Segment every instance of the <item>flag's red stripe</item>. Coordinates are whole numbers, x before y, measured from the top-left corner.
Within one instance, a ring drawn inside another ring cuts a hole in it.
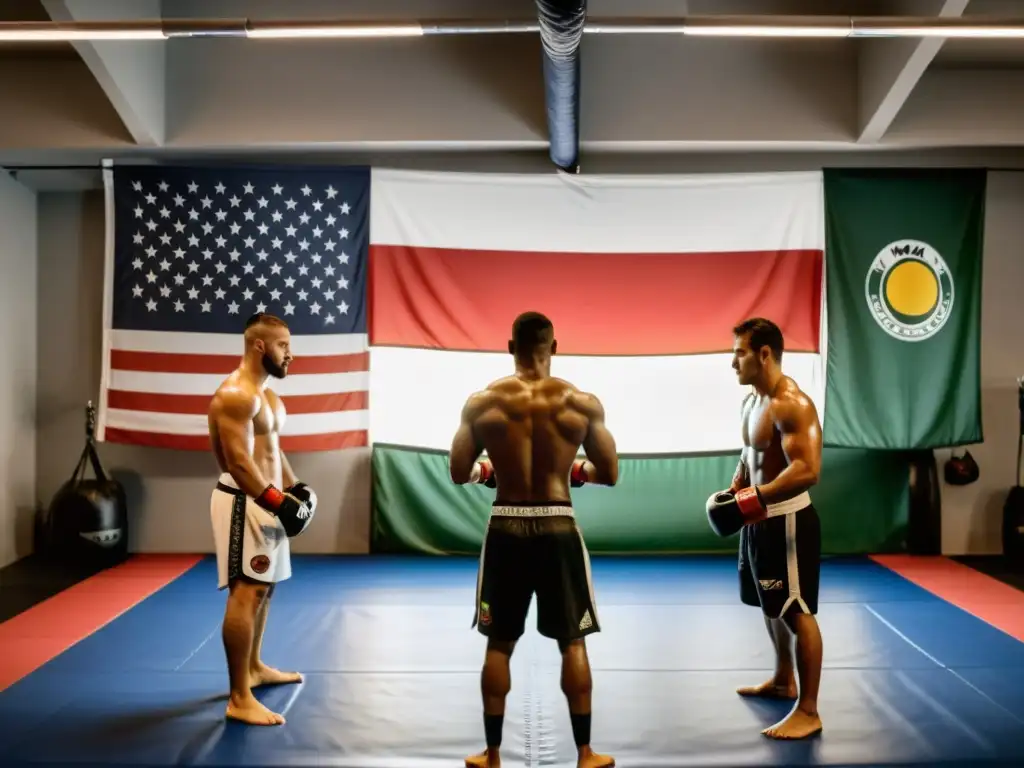
[[[205,435],[188,435],[166,434],[134,430],[107,428],[105,432],[105,440],[109,442],[141,446],[193,451],[210,451],[210,438]],[[350,431],[313,435],[281,436],[281,448],[287,452],[311,452],[344,449],[368,445],[368,434],[366,430],[354,430]]]
[[[554,321],[559,353],[617,355],[666,354],[697,354],[732,349],[732,326],[752,316],[767,317],[781,326],[788,351],[818,351],[823,257],[821,250],[662,254],[510,252],[374,245],[370,253],[371,344],[487,351],[506,351],[513,319],[524,310],[545,312]]]
[[[113,349],[111,353],[111,368],[117,370],[148,372],[194,374],[212,374],[227,375],[239,366],[239,355],[181,354]],[[289,375],[340,373],[367,371],[369,364],[369,352],[347,354],[304,357],[296,357],[289,369]]]
[[[108,408],[163,413],[188,414],[207,414],[212,400],[210,395],[177,395],[117,390],[108,390]],[[317,395],[301,395],[281,396],[288,414],[326,413],[350,410],[363,410],[368,408],[368,393],[363,391]]]

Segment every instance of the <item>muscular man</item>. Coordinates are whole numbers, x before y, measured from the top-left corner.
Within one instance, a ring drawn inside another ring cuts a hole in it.
[[[584,637],[600,630],[591,580],[589,557],[571,505],[569,487],[589,482],[613,487],[617,481],[618,461],[614,439],[605,425],[603,407],[599,400],[550,375],[551,358],[557,347],[550,319],[531,311],[516,318],[508,348],[515,361],[515,372],[468,398],[450,452],[450,473],[455,484],[482,483],[498,488],[480,559],[474,625],[488,639],[481,680],[487,750],[466,759],[465,766],[499,766],[505,701],[511,686],[509,663],[516,642],[522,634],[533,594],[537,594],[538,632],[557,641],[562,657],[561,686],[568,702],[579,767],[614,766],[613,758],[594,753],[590,747],[592,679]],[[581,444],[588,460],[575,459]],[[488,461],[477,461],[486,449]]]
[[[820,561],[820,521],[807,491],[818,482],[821,460],[821,428],[814,404],[781,369],[783,334],[771,320],[752,318],[735,327],[733,366],[741,385],[752,387],[742,406],[743,453],[730,487],[708,500],[708,515],[713,528],[724,537],[740,530],[739,553],[740,592],[742,603],[761,608],[777,655],[774,677],[759,685],[738,689],[740,695],[778,699],[798,699],[785,719],[763,731],[767,737],[799,740],[823,729],[816,705],[822,664],[822,641],[817,621]],[[796,643],[795,677],[792,644],[794,635]]]
[[[252,688],[263,685],[298,683],[304,678],[297,672],[281,672],[261,660],[261,647],[274,585],[291,577],[289,536],[299,535],[312,518],[316,504],[316,495],[296,478],[279,445],[279,435],[285,419],[285,409],[279,397],[267,387],[268,377],[283,379],[292,360],[289,329],[282,319],[259,313],[248,320],[244,336],[244,355],[239,367],[222,382],[209,406],[208,421],[211,444],[222,474],[211,498],[211,517],[218,564],[219,589],[229,589],[222,631],[230,684],[226,717],[255,725],[283,725],[283,716],[268,709],[252,695]]]

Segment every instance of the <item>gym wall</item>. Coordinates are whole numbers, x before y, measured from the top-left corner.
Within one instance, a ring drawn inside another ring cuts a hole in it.
[[[39,503],[45,505],[74,468],[84,440],[83,410],[86,401],[97,396],[100,365],[104,232],[103,193],[99,190],[82,193],[41,193],[39,200],[39,271],[47,277],[39,283],[39,335],[37,484]],[[1016,412],[1015,377],[1024,374],[1024,339],[1019,332],[1016,292],[1024,285],[1024,230],[1018,225],[1024,209],[1024,173],[990,173],[986,218],[986,257],[983,290],[983,413],[986,443],[971,449],[981,468],[981,480],[964,488],[943,487],[943,550],[948,554],[1000,552],[1000,518],[1003,495],[1012,483],[1016,451]],[[131,502],[133,551],[211,551],[208,504],[217,469],[211,456],[118,445],[99,446],[106,467],[125,484]],[[320,500],[316,535],[297,538],[295,551],[353,553],[369,551],[371,480],[369,450],[292,456],[295,471],[317,489]],[[985,160],[967,156],[846,153],[838,155],[695,155],[667,159],[642,155],[628,158],[596,157],[588,162],[587,173],[727,172],[812,169],[828,165],[908,165],[985,164]],[[466,155],[459,156],[360,158],[357,162],[412,168],[550,172],[540,154],[527,161],[513,155]],[[60,315],[46,311],[55,305],[65,309]],[[949,451],[939,451],[940,468]]]
[[[36,292],[37,274],[36,267],[37,205],[36,194],[16,181],[0,168],[0,329],[0,358],[3,362],[3,370],[0,374],[0,568],[30,553],[32,548],[32,530],[36,493]]]

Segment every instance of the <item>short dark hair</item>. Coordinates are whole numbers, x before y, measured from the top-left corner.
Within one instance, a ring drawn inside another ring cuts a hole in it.
[[[514,321],[512,328],[512,343],[515,351],[526,353],[532,352],[542,345],[551,343],[554,337],[553,324],[549,318],[538,312],[529,311],[521,314]]]
[[[764,318],[756,317],[745,320],[733,328],[734,335],[739,336],[749,335],[749,342],[752,349],[756,352],[764,346],[769,347],[776,361],[781,361],[784,350],[784,339],[781,329],[773,322]]]
[[[265,313],[259,312],[250,316],[247,320],[244,329],[248,329],[256,325],[280,326],[287,327],[287,323],[277,316]]]

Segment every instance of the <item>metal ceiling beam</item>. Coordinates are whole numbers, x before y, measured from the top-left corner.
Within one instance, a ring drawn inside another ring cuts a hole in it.
[[[0,22],[0,43],[21,43],[136,40],[224,37],[258,39],[346,39],[459,35],[540,33],[540,19],[495,21],[471,20],[350,22],[341,20],[255,21],[244,19],[169,20],[106,22]],[[1024,17],[990,17],[944,18],[913,16],[778,16],[756,15],[738,16],[714,15],[667,18],[621,18],[589,20],[582,29],[583,34],[661,34],[713,37],[810,38],[938,38],[1024,39]],[[568,0],[537,0],[548,5],[557,5]]]

